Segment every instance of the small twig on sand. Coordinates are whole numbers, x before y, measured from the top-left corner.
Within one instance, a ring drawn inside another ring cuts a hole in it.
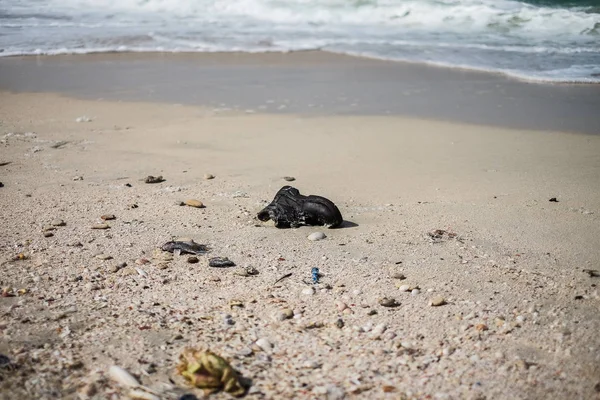
[[[284,275],[275,281],[273,285],[277,284],[278,283],[284,279],[288,278],[288,277],[292,276],[292,273],[288,273]]]

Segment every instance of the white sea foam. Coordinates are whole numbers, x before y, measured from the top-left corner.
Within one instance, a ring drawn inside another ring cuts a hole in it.
[[[539,7],[512,0],[45,0],[3,0],[0,4],[0,56],[35,54],[85,53],[107,51],[195,51],[199,52],[242,51],[251,52],[320,49],[387,59],[412,61],[500,72],[519,77],[538,80],[600,82],[596,66],[600,64],[600,15],[588,9]]]

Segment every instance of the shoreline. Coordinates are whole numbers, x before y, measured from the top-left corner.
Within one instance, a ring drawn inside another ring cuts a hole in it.
[[[287,53],[105,53],[76,55],[0,57],[0,90],[16,92],[55,92],[81,98],[197,105],[213,108],[227,108],[241,112],[310,115],[398,115],[416,118],[521,129],[546,130],[600,134],[600,119],[596,111],[600,103],[600,85],[532,83],[494,73],[441,67],[415,63],[390,61],[317,51]]]
[[[32,54],[34,53],[3,55],[0,52],[0,58],[60,57],[81,56],[91,56],[95,55],[106,56],[123,54],[128,55],[144,55],[142,54],[175,56],[180,55],[206,55],[211,56],[243,54],[241,55],[248,55],[293,54],[298,53],[316,53],[325,55],[329,54],[338,57],[349,57],[357,59],[361,59],[400,64],[405,64],[419,66],[419,65],[447,70],[454,70],[485,74],[504,77],[508,79],[530,84],[549,85],[600,85],[600,81],[593,81],[577,80],[573,81],[557,79],[556,80],[532,77],[528,77],[522,74],[514,74],[506,71],[489,69],[431,61],[420,61],[388,58],[381,56],[371,55],[367,55],[363,53],[341,52],[330,50],[314,49],[283,51],[254,51],[250,52],[236,51],[177,51],[153,50],[145,49],[143,50],[94,50],[80,53],[74,52]],[[597,78],[597,75],[593,75],[589,78]]]

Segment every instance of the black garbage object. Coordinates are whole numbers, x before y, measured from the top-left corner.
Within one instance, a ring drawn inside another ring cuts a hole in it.
[[[334,228],[342,224],[343,220],[341,213],[335,204],[328,199],[320,196],[312,195],[307,196],[301,195],[298,189],[290,186],[283,186],[277,193],[271,203],[259,212],[257,216],[259,220],[263,221],[274,220],[276,228],[295,228],[304,225],[315,225],[326,226],[329,228]]]

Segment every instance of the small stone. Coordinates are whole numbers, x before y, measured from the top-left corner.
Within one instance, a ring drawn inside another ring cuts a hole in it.
[[[99,217],[103,220],[112,220],[116,219],[116,216],[113,214],[106,214]]]
[[[335,322],[335,326],[340,329],[342,329],[344,326],[345,325],[343,320],[340,318],[338,318]]]
[[[418,289],[414,289],[411,291],[411,295],[415,296],[419,294],[420,294],[420,290]]]
[[[555,197],[551,198],[550,197],[549,202],[559,202],[557,198]]]
[[[372,331],[371,330],[370,338],[373,339],[380,339],[381,335],[387,330],[387,325],[383,323],[381,323],[374,327]]]
[[[64,226],[67,224],[61,219],[53,219],[51,223],[52,226]]]
[[[209,265],[210,267],[219,268],[231,267],[235,266],[235,263],[227,258],[228,257],[214,257],[209,259]]]
[[[369,316],[377,315],[378,314],[377,310],[373,309],[372,309],[366,314]]]
[[[410,285],[407,285],[406,284],[399,286],[399,288],[398,289],[403,292],[408,292],[410,289]]]
[[[111,227],[107,224],[96,224],[91,226],[91,229],[99,229],[101,230],[108,229]]]
[[[199,262],[199,261],[198,257],[194,256],[191,256],[187,258],[187,262],[191,264],[194,264]]]
[[[114,365],[109,368],[108,374],[110,378],[118,383],[123,386],[128,387],[135,387],[139,386],[139,383],[136,378],[135,378],[125,370],[118,366]]]
[[[518,315],[516,318],[517,323],[521,324],[525,321],[525,317],[521,315]]]
[[[487,325],[483,324],[477,324],[475,327],[476,330],[480,332],[485,331],[489,330],[488,329]]]
[[[340,301],[336,303],[337,310],[341,312],[348,308],[348,305],[345,303]]]
[[[268,339],[264,338],[259,338],[255,343],[259,348],[268,353],[269,352],[271,352],[274,346],[273,345]]]
[[[390,275],[391,278],[394,279],[402,280],[406,279],[406,276],[404,274],[397,272],[392,272]]]
[[[431,298],[430,305],[433,306],[440,306],[446,304],[446,302],[444,298],[440,296],[437,296],[432,299]]]
[[[383,297],[385,298],[381,298],[378,302],[381,306],[388,307],[396,307],[400,305],[401,304],[397,303],[395,299],[391,298]]]
[[[148,264],[151,262],[148,259],[144,258],[139,258],[135,260],[135,264],[139,265],[143,265]]]
[[[95,257],[99,259],[104,261],[105,260],[111,260],[113,257],[109,255],[103,254],[97,254]]]
[[[289,176],[284,176],[283,178],[284,180],[289,182],[294,181],[295,181],[295,177]]]
[[[212,174],[206,173],[208,174],[204,174],[204,179],[207,180],[211,180],[215,178],[216,177]]]
[[[309,369],[316,369],[321,367],[321,364],[316,361],[306,361],[303,365],[304,368]]]
[[[73,176],[73,181],[83,181],[84,177],[83,179],[83,176],[75,176],[74,178]]]
[[[144,181],[145,183],[150,184],[160,183],[164,181],[165,181],[162,176],[155,177],[150,175],[151,176],[147,176]]]
[[[314,232],[309,235],[308,236],[307,238],[312,241],[318,241],[326,238],[326,235],[322,232]]]
[[[85,285],[86,290],[92,291],[99,290],[100,288],[99,286],[91,282],[90,282]]]
[[[54,235],[54,233],[50,231],[47,231],[43,233],[43,236],[48,238],[49,237],[55,236]]]
[[[314,295],[315,293],[315,289],[311,286],[312,287],[308,287],[302,290],[302,294],[305,295]]]
[[[294,315],[292,310],[288,309],[283,309],[285,310],[278,311],[274,313],[273,318],[276,321],[283,321],[287,319],[291,319]]]
[[[194,199],[189,199],[184,201],[184,204],[191,207],[198,208],[203,208],[205,207],[203,203],[201,201]]]

